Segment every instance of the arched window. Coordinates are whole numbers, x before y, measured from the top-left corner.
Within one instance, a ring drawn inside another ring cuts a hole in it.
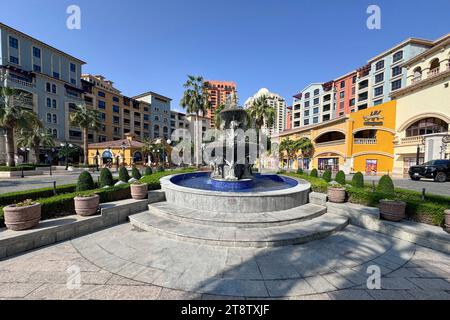
[[[409,126],[406,130],[406,137],[412,137],[435,133],[446,132],[448,131],[448,124],[444,121],[440,119],[436,118],[426,118],[418,121]]]
[[[154,131],[153,129],[154,133],[153,131],[154,138],[158,138],[160,133],[159,131],[160,129],[159,130],[159,125],[154,125]]]
[[[57,101],[54,99],[53,98],[52,104],[53,108],[55,108],[56,110],[57,106]]]
[[[317,143],[323,143],[336,141],[340,141],[345,140],[345,136],[342,132],[336,131],[332,131],[319,135],[315,141]]]
[[[164,134],[168,133],[168,128],[167,127],[163,127],[163,133],[166,133]]]
[[[142,153],[138,151],[136,151],[133,156],[133,161],[136,162],[141,162],[142,160]]]
[[[438,58],[433,59],[430,63],[430,73],[433,73],[434,70],[435,72],[439,70],[440,63]]]
[[[51,108],[52,104],[52,102],[50,98],[48,98],[46,99],[47,105],[48,106],[46,107]]]
[[[417,79],[421,77],[422,75],[422,71],[421,67],[418,67],[413,70],[414,75],[414,79]]]
[[[54,84],[52,84],[52,93],[55,93],[56,95],[56,85]]]
[[[56,139],[58,135],[57,133],[57,129],[53,129],[52,133],[54,138]]]
[[[310,97],[310,93],[309,92],[304,94],[306,95],[305,96],[304,95],[305,99],[309,99]]]
[[[53,123],[56,124],[57,124],[57,115],[55,114],[53,114]]]
[[[314,96],[319,95],[319,89],[315,89],[314,92]]]
[[[48,112],[46,116],[47,118],[47,122],[50,123],[52,122],[52,115],[49,113]]]

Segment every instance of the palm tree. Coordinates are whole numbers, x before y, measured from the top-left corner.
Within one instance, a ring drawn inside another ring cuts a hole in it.
[[[263,95],[253,100],[250,106],[247,110],[248,116],[253,121],[257,131],[257,135],[259,140],[259,133],[261,129],[265,126],[268,128],[272,127],[275,121],[275,111],[274,107],[270,106],[267,101],[267,96]],[[261,172],[262,165],[261,160],[261,152],[260,147],[258,142],[259,166],[259,172]]]
[[[28,128],[21,128],[17,131],[18,135],[17,143],[18,147],[25,147],[29,148],[33,151],[35,158],[35,164],[39,164],[39,152],[40,146],[47,148],[50,148],[54,146],[54,140],[53,135],[49,133],[44,129],[42,124],[40,120],[36,117],[35,122],[31,124]]]
[[[215,109],[214,118],[214,124],[216,129],[220,128],[221,122],[220,118],[219,117],[220,112],[226,107],[224,106],[226,105],[222,104]]]
[[[70,114],[70,123],[72,126],[81,127],[83,134],[83,142],[84,160],[84,164],[87,165],[88,163],[88,134],[89,130],[97,131],[101,124],[99,118],[99,111],[87,108],[87,106],[83,103],[77,105],[74,113]]]
[[[0,88],[0,127],[6,131],[6,142],[7,166],[15,166],[15,149],[14,134],[17,129],[21,127],[26,127],[35,116],[35,114],[23,108],[27,105],[25,93],[20,91],[6,86]]]
[[[180,105],[185,108],[188,113],[193,113],[196,115],[196,119],[194,128],[195,132],[194,136],[194,140],[197,147],[196,155],[196,163],[198,167],[200,164],[199,153],[200,141],[201,137],[199,136],[198,129],[198,124],[199,120],[198,118],[200,114],[203,116],[206,114],[207,110],[211,108],[211,104],[209,100],[209,96],[208,91],[209,83],[204,81],[203,77],[197,76],[188,75],[188,79],[184,85],[185,90],[182,98],[180,101]]]
[[[313,144],[310,139],[306,137],[302,137],[298,142],[299,146],[299,150],[301,154],[302,164],[303,165],[305,156],[306,157],[311,157],[314,151],[314,147]]]
[[[289,170],[289,164],[291,159],[295,158],[298,152],[300,152],[302,157],[302,164],[303,162],[303,158],[310,155],[313,149],[313,146],[309,138],[303,137],[298,140],[292,140],[289,138],[282,140],[279,147],[280,158],[284,159],[284,155],[286,152],[288,167]]]

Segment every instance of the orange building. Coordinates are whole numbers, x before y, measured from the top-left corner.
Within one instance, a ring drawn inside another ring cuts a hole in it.
[[[356,70],[349,73],[335,80],[334,79],[334,84],[336,95],[335,101],[336,105],[336,117],[341,117],[349,114],[355,110],[355,90],[357,75]]]
[[[284,130],[288,130],[292,129],[292,106],[288,106],[286,112],[286,124]]]
[[[209,85],[208,90],[209,96],[209,100],[211,104],[211,108],[208,112],[206,116],[207,118],[211,119],[211,127],[214,127],[214,113],[217,107],[225,103],[228,96],[233,92],[237,91],[237,87],[235,82],[210,80],[205,80]]]

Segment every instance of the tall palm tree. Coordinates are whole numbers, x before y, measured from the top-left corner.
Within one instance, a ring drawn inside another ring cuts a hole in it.
[[[197,146],[195,154],[196,158],[196,163],[198,167],[200,164],[200,158],[199,149],[201,141],[201,136],[199,136],[198,128],[199,118],[200,113],[203,117],[206,114],[207,110],[211,108],[211,104],[209,100],[208,88],[209,86],[208,82],[204,81],[203,77],[197,76],[188,75],[188,79],[184,85],[185,90],[182,98],[180,101],[180,105],[185,108],[188,113],[194,113],[196,117],[194,118],[196,119],[194,129],[195,130],[194,137],[195,145]]]
[[[268,128],[272,127],[275,121],[275,108],[269,105],[267,101],[267,96],[263,95],[253,100],[252,104],[247,108],[247,112],[249,117],[253,121],[257,131],[258,140],[259,138],[259,133],[264,126]],[[261,153],[260,147],[258,142],[259,166],[259,172],[261,172],[262,165],[261,160]]]
[[[43,127],[42,123],[38,120],[36,123],[28,128],[22,128],[17,131],[17,143],[18,147],[25,147],[29,148],[33,151],[35,158],[35,164],[39,164],[39,150],[41,146],[46,148],[50,148],[54,146],[54,140],[53,135],[47,132]]]
[[[314,151],[314,147],[313,144],[310,139],[306,137],[302,137],[298,142],[299,146],[299,149],[302,161],[302,165],[303,165],[305,156],[306,157],[311,157]]]
[[[6,131],[6,142],[7,164],[9,166],[15,166],[16,164],[14,154],[15,156],[15,145],[14,136],[15,130],[21,127],[26,127],[35,116],[33,112],[23,109],[27,105],[25,93],[15,89],[5,86],[0,88],[0,127]]]
[[[302,163],[305,156],[309,156],[312,152],[313,146],[309,138],[303,137],[298,140],[292,140],[289,138],[282,140],[279,147],[280,158],[282,158],[283,160],[285,153],[287,157],[288,169],[290,166],[290,160],[295,158],[298,152],[300,152],[302,159]]]
[[[70,123],[72,126],[81,127],[83,134],[83,142],[84,160],[84,164],[87,165],[88,163],[88,134],[89,130],[97,131],[101,124],[99,117],[99,110],[90,109],[83,103],[77,105],[75,109],[75,112],[70,115]]]

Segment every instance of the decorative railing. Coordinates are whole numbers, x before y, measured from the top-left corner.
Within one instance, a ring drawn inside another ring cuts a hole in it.
[[[332,145],[336,145],[345,144],[345,139],[342,139],[338,140],[328,141],[326,142],[316,143],[316,147],[320,147]]]
[[[423,136],[412,136],[414,137],[409,137],[401,138],[400,143],[400,145],[419,145],[423,144]]]
[[[420,76],[417,76],[413,78],[412,79],[412,83],[416,83],[422,80],[422,75],[418,75]]]
[[[363,145],[373,145],[377,144],[377,139],[375,138],[355,138],[354,140],[354,144]]]
[[[437,68],[431,69],[428,73],[428,77],[433,77],[439,74],[440,70],[440,69],[438,66]]]

